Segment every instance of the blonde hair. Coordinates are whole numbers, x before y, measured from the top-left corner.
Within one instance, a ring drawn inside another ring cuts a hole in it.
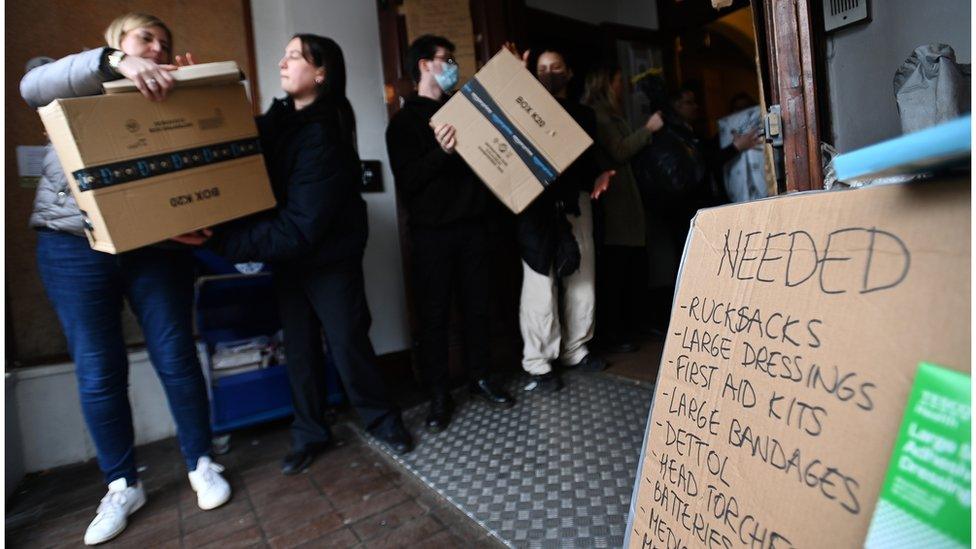
[[[594,108],[601,108],[610,110],[612,112],[617,112],[618,108],[612,94],[611,85],[614,77],[619,69],[612,69],[600,68],[589,73],[586,78],[585,85],[585,89],[582,99],[582,103]]]
[[[167,25],[155,16],[147,14],[133,12],[121,16],[112,21],[105,31],[104,36],[108,46],[115,49],[121,49],[121,43],[125,35],[131,30],[146,27],[159,27],[164,30],[169,40],[169,51],[166,52],[172,54],[172,33]]]

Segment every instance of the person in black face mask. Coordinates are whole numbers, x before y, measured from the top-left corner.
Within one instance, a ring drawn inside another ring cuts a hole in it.
[[[601,172],[592,147],[562,173],[519,217],[518,237],[523,264],[523,280],[520,304],[520,326],[524,342],[522,366],[533,377],[525,390],[552,392],[561,389],[562,383],[552,366],[559,361],[564,367],[598,371],[608,366],[604,360],[590,353],[587,346],[594,334],[594,248],[591,199],[596,199],[608,186],[614,171]],[[560,104],[591,137],[596,137],[596,119],[593,110],[568,98],[567,87],[573,75],[564,53],[557,47],[538,48],[538,54],[522,56],[528,67]]]
[[[448,345],[452,295],[457,294],[461,312],[465,363],[473,395],[496,407],[509,408],[515,401],[489,379],[490,350],[489,346],[488,243],[487,211],[492,194],[455,151],[455,129],[449,125],[430,128],[430,117],[442,106],[456,86],[458,67],[453,58],[454,45],[443,37],[427,35],[414,40],[407,52],[407,63],[417,90],[392,118],[386,133],[387,146],[398,195],[407,212],[413,268],[411,286],[420,322],[419,347],[421,378],[432,399],[426,425],[431,432],[443,431],[450,421],[454,405],[449,394]]]

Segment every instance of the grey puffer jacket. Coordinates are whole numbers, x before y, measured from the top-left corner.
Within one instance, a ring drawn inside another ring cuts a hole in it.
[[[55,99],[96,95],[102,93],[102,83],[114,77],[100,70],[100,62],[105,48],[98,48],[67,56],[55,62],[34,68],[23,77],[20,84],[20,92],[25,101],[34,109],[47,105]],[[81,213],[70,190],[67,178],[52,145],[49,141],[46,146],[42,171],[29,223],[32,228],[46,228],[84,236],[84,226]]]

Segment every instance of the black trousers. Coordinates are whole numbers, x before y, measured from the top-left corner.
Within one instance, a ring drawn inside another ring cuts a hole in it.
[[[609,344],[631,339],[635,336],[638,327],[640,309],[646,300],[647,288],[647,268],[646,251],[645,247],[608,245],[604,245],[601,250],[597,274],[597,326],[598,336],[601,342]]]
[[[375,358],[374,350],[368,335],[371,319],[365,296],[361,256],[324,267],[277,267],[274,273],[276,291],[284,333],[286,357],[294,411],[292,434],[293,447],[297,449],[309,444],[328,441],[331,435],[325,419],[326,399],[325,360],[322,335],[334,361],[350,403],[357,411],[368,430],[381,431],[390,428],[399,418],[399,411],[393,403]]]
[[[463,355],[468,377],[474,380],[487,377],[489,367],[489,316],[488,237],[484,222],[460,222],[441,228],[411,227],[413,253],[413,290],[420,323],[419,347],[421,375],[430,394],[447,393],[449,386],[448,350],[452,297],[457,296],[462,319]]]

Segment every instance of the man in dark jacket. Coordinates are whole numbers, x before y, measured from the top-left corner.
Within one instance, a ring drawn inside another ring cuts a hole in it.
[[[420,346],[421,372],[432,398],[426,427],[433,432],[443,431],[449,423],[453,407],[449,394],[448,355],[449,326],[452,295],[456,293],[461,306],[465,361],[472,393],[495,406],[510,407],[515,401],[489,380],[489,320],[486,212],[488,201],[494,200],[485,186],[455,152],[454,128],[447,124],[432,130],[429,119],[443,104],[457,83],[457,65],[453,58],[454,45],[443,37],[426,35],[415,40],[408,50],[406,62],[418,92],[408,99],[390,122],[386,135],[389,156],[399,196],[407,211],[413,266],[412,287],[420,319]]]

